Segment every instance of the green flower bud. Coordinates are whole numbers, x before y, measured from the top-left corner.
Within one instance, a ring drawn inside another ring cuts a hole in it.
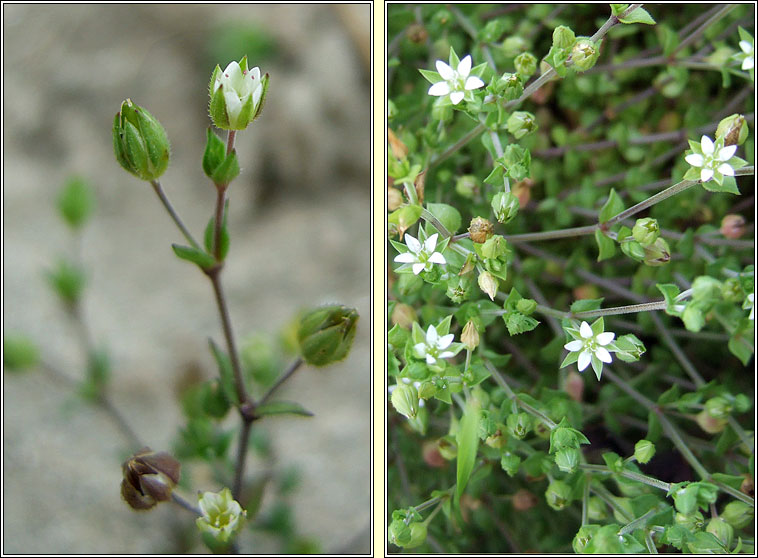
[[[419,409],[419,395],[416,387],[411,384],[407,384],[400,382],[394,388],[391,395],[391,402],[394,408],[401,414],[410,419],[414,418],[417,414]]]
[[[519,211],[520,205],[518,197],[513,192],[499,192],[493,196],[491,204],[492,209],[499,223],[507,223],[513,219]]]
[[[673,518],[675,523],[684,527],[690,531],[697,531],[703,528],[705,523],[704,518],[701,512],[697,511],[691,514],[684,514],[678,511]]]
[[[729,277],[721,284],[721,296],[725,301],[739,303],[743,301],[743,292],[738,278],[734,277]]]
[[[572,541],[572,547],[575,553],[580,554],[586,553],[586,548],[595,533],[599,530],[600,526],[598,525],[588,524],[590,525],[583,525],[575,535]]]
[[[388,531],[388,539],[390,543],[401,548],[412,548],[417,547],[425,542],[427,534],[427,528],[425,523],[419,522],[412,522],[407,525],[403,519],[396,519],[391,522]]]
[[[744,394],[738,394],[734,400],[734,409],[739,413],[743,413],[748,411],[752,407],[752,403],[749,397]]]
[[[448,281],[446,294],[451,300],[457,304],[459,304],[470,297],[472,293],[473,283],[471,274],[463,276],[453,276]]]
[[[510,36],[503,41],[501,48],[504,55],[505,56],[510,58],[515,56],[521,52],[526,51],[528,47],[526,40],[519,36]]]
[[[122,464],[123,478],[121,485],[121,493],[123,498],[129,506],[136,510],[145,510],[154,507],[157,503],[169,500],[174,486],[180,481],[180,463],[169,454],[165,452],[154,452],[148,448],[144,448]]]
[[[471,221],[468,230],[472,241],[481,244],[486,242],[494,234],[494,227],[488,220],[481,217],[474,217]]]
[[[655,454],[655,445],[651,442],[647,440],[643,439],[638,441],[635,445],[634,457],[639,463],[644,464],[648,463],[652,458]]]
[[[246,512],[237,501],[232,498],[231,490],[225,488],[218,493],[206,492],[200,494],[198,500],[202,516],[196,519],[196,524],[202,533],[206,533],[215,541],[221,543],[227,543],[240,529],[246,517]]]
[[[590,497],[588,504],[588,516],[590,520],[596,521],[600,521],[607,518],[607,510],[606,505],[600,498],[596,497]]]
[[[455,189],[458,194],[471,200],[479,190],[479,184],[475,175],[463,175],[458,178],[456,182]]]
[[[735,529],[740,529],[747,526],[753,521],[754,515],[754,507],[742,501],[735,500],[727,504],[720,515],[721,518],[728,523]]]
[[[705,408],[708,414],[713,418],[722,419],[728,418],[732,410],[732,405],[724,396],[716,396],[706,401]]]
[[[734,528],[721,517],[709,519],[706,528],[706,532],[713,534],[716,538],[720,540],[725,547],[729,548],[732,544],[734,533]]]
[[[170,146],[165,130],[161,125],[147,110],[132,103],[129,98],[122,103],[120,112],[115,115],[113,129],[114,154],[117,160],[124,169],[141,179],[147,181],[155,180],[163,174],[169,164]]]
[[[632,230],[632,235],[635,240],[644,246],[653,244],[660,237],[660,230],[656,219],[647,218],[637,220]]]
[[[582,37],[577,39],[571,51],[571,59],[573,63],[573,67],[579,72],[583,72],[593,67],[599,56],[599,45],[595,43],[589,38]]]
[[[426,400],[431,398],[435,396],[438,390],[434,383],[429,381],[424,381],[426,382],[422,382],[418,389],[418,398]]]
[[[555,28],[553,32],[553,46],[557,48],[568,49],[572,48],[576,40],[575,33],[569,27],[561,25]]]
[[[457,446],[449,440],[445,438],[440,438],[437,443],[437,448],[443,458],[449,461],[456,459],[457,455]]]
[[[479,333],[473,321],[469,320],[464,327],[461,336],[461,341],[468,350],[473,350],[479,345],[480,339]]]
[[[331,305],[315,309],[307,313],[301,320],[297,335],[303,359],[308,363],[315,366],[323,366],[345,359],[352,345],[355,336],[358,318],[358,312],[354,309],[339,305]]]
[[[671,256],[670,253],[670,249],[664,238],[658,238],[651,246],[643,246],[645,256],[643,261],[645,265],[652,266],[661,266],[667,264],[670,260]]]
[[[239,62],[231,61],[223,72],[218,64],[212,74],[209,86],[210,102],[210,116],[215,126],[222,129],[233,130],[243,130],[254,120],[259,116],[264,105],[269,82],[269,75],[265,74],[262,78],[258,66],[248,70],[246,55]]]
[[[579,450],[574,448],[563,448],[555,454],[555,462],[561,471],[568,473],[574,472],[578,466],[580,454]]]
[[[645,259],[645,250],[641,244],[634,240],[632,240],[630,236],[627,240],[620,242],[620,247],[623,253],[630,258],[640,262]]]
[[[532,420],[531,416],[524,412],[509,415],[506,420],[506,426],[510,434],[515,438],[521,440],[528,434],[532,427]]]
[[[504,447],[507,443],[508,439],[501,428],[498,428],[495,433],[489,436],[485,440],[485,444],[490,447],[497,449]]]
[[[504,454],[501,458],[501,466],[504,471],[511,477],[515,476],[518,472],[521,463],[521,459],[519,456],[512,454],[508,452]]]
[[[498,259],[507,253],[507,242],[501,235],[494,235],[487,239],[482,246],[481,250],[482,256],[486,259]]]
[[[537,58],[532,54],[528,52],[520,53],[514,60],[514,63],[517,73],[525,78],[529,77],[536,72],[537,64]]]
[[[523,92],[523,83],[519,75],[514,73],[504,73],[496,84],[497,91],[500,92],[504,99],[507,101],[515,100],[521,96]]]
[[[545,493],[546,500],[549,506],[555,510],[559,511],[565,508],[571,501],[571,495],[572,491],[571,486],[563,481],[557,480],[551,482]]]
[[[481,290],[484,292],[493,300],[498,291],[499,285],[499,281],[493,274],[488,271],[484,271],[479,274],[478,280],[478,284]]]
[[[722,432],[728,422],[726,418],[715,418],[710,415],[706,409],[704,409],[695,416],[695,420],[700,427],[706,432],[710,434],[716,434]]]
[[[744,116],[740,114],[734,114],[721,120],[716,131],[716,138],[724,137],[724,146],[737,145],[742,145],[746,140],[749,132],[746,120]]]
[[[537,306],[536,300],[524,298],[519,300],[516,304],[516,311],[527,316],[532,314],[536,310]]]
[[[411,428],[423,436],[425,435],[429,425],[430,415],[427,407],[419,405],[418,411],[414,417],[408,417],[408,423]]]
[[[507,129],[517,140],[537,130],[538,126],[534,115],[528,112],[522,111],[516,111],[510,115],[506,123]]]

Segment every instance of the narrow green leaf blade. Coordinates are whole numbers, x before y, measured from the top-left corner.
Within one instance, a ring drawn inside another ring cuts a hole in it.
[[[467,402],[459,427],[459,431],[456,435],[456,440],[458,448],[457,457],[457,471],[456,476],[457,480],[455,501],[457,505],[473,470],[476,459],[479,439],[478,434],[480,415],[479,403],[472,399]]]
[[[256,408],[256,414],[259,416],[286,414],[291,414],[310,417],[314,415],[298,403],[286,401],[276,401],[263,404]]]

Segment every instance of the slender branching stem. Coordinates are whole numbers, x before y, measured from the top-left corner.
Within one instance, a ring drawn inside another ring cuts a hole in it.
[[[623,477],[640,482],[661,490],[669,491],[671,486],[670,484],[650,476],[627,470],[622,470],[618,473],[609,469],[606,465],[584,464],[579,464],[579,468],[596,473],[609,474],[617,474]]]
[[[300,367],[304,362],[302,358],[297,358],[282,375],[268,390],[256,404],[256,406],[264,404],[273,395],[275,391],[291,377]]]
[[[242,424],[240,432],[240,436],[238,443],[235,472],[232,490],[232,494],[235,500],[239,501],[241,496],[242,486],[248,447],[252,422],[252,418],[242,415]]]
[[[177,494],[176,491],[172,491],[171,496],[173,502],[182,508],[198,516],[202,516],[201,510],[182,497]]]
[[[195,240],[178,215],[171,204],[162,188],[160,181],[156,180],[152,180],[150,183],[163,205],[185,238],[193,248],[199,249],[199,245]]]

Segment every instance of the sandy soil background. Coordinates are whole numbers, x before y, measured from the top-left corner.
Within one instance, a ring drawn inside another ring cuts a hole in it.
[[[351,356],[337,367],[301,370],[280,395],[301,402],[317,415],[312,419],[274,418],[260,424],[271,433],[279,465],[297,465],[303,481],[292,497],[298,531],[318,539],[325,553],[369,553],[370,461],[370,133],[369,6],[262,5],[4,5],[3,331],[22,331],[43,345],[43,357],[73,377],[81,377],[84,360],[76,331],[45,284],[44,273],[60,255],[80,253],[90,274],[84,311],[95,340],[108,346],[114,361],[112,399],[138,433],[153,449],[168,449],[182,421],[176,391],[188,367],[199,366],[207,378],[215,372],[206,337],[223,340],[209,282],[195,268],[174,258],[169,245],[182,239],[149,187],[122,170],[113,159],[111,137],[112,117],[127,96],[161,120],[172,142],[172,161],[161,181],[175,207],[198,237],[212,211],[215,193],[199,167],[207,128],[207,84],[213,68],[245,53],[232,51],[225,60],[213,60],[212,51],[221,52],[225,24],[257,26],[270,34],[276,51],[265,61],[250,60],[272,76],[264,115],[236,141],[243,172],[231,187],[231,250],[224,276],[234,326],[240,340],[253,332],[278,330],[303,306],[337,301],[357,308],[363,316]],[[191,514],[168,505],[137,515],[119,499],[120,459],[128,446],[99,408],[76,405],[72,391],[39,371],[20,376],[3,375],[3,551],[9,553],[153,553],[177,551],[176,526],[192,524]],[[78,247],[56,214],[54,200],[69,175],[82,174],[96,189],[98,208]],[[242,544],[257,553],[277,551],[274,540],[249,533]]]

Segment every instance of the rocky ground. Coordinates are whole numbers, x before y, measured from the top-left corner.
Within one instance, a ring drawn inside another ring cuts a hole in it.
[[[366,55],[369,38],[369,6],[269,5],[4,5],[5,52],[3,202],[3,331],[23,331],[42,345],[44,358],[72,377],[81,377],[83,360],[78,333],[48,289],[43,274],[62,255],[80,254],[89,272],[84,312],[94,339],[109,348],[114,363],[112,399],[145,442],[155,449],[168,449],[182,420],[175,392],[189,367],[198,367],[210,378],[214,367],[205,342],[210,335],[221,341],[220,325],[207,278],[173,256],[169,245],[182,239],[148,186],[120,169],[112,155],[111,130],[113,116],[126,96],[149,109],[164,125],[172,142],[172,160],[162,184],[187,224],[199,236],[212,210],[216,194],[199,167],[207,129],[207,82],[216,61],[223,66],[239,53],[233,49],[223,61],[211,58],[230,39],[223,26],[256,26],[271,35],[271,55],[253,63],[272,75],[264,115],[236,141],[243,172],[231,189],[231,250],[224,279],[237,336],[280,329],[303,306],[337,301],[357,308],[362,316],[354,348],[346,362],[323,370],[303,369],[282,392],[283,397],[301,402],[317,415],[313,419],[273,418],[262,425],[272,436],[279,465],[297,465],[304,480],[291,499],[299,531],[318,539],[324,552],[369,552],[370,482],[370,81]],[[70,387],[40,372],[3,377],[3,551],[7,553],[152,553],[177,551],[176,526],[193,522],[190,514],[169,505],[137,515],[118,496],[125,441],[101,409],[79,405]],[[96,188],[98,208],[79,245],[57,217],[54,200],[66,177],[81,174]],[[274,540],[249,536],[243,543],[257,553],[277,551]]]

